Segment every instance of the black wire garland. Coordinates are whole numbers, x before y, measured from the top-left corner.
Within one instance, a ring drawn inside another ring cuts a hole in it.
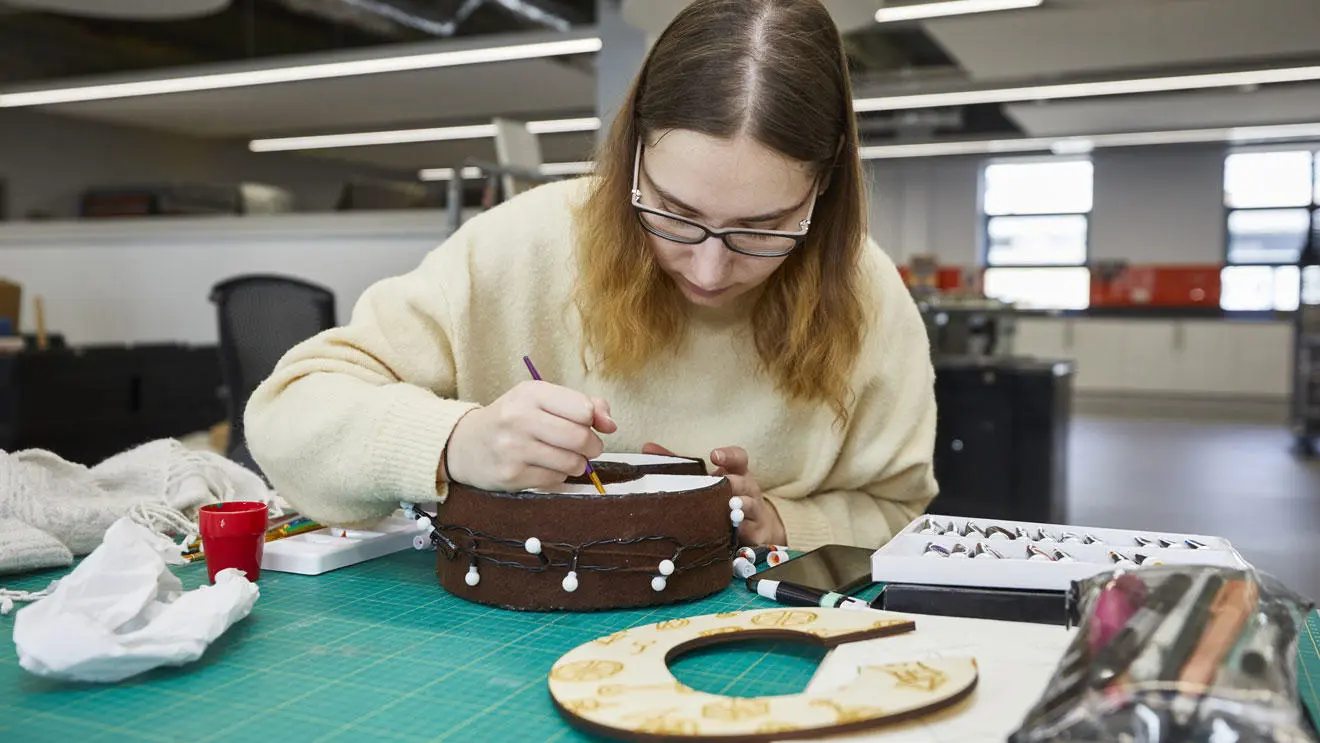
[[[579,545],[561,542],[541,542],[541,549],[533,555],[538,561],[534,564],[500,559],[480,552],[480,543],[484,541],[519,550],[526,550],[527,541],[499,537],[456,525],[434,525],[434,519],[423,511],[414,507],[418,519],[430,519],[433,524],[429,540],[451,561],[460,556],[468,557],[472,566],[482,561],[493,565],[542,573],[554,568],[564,568],[574,571],[605,573],[656,573],[656,568],[651,566],[631,567],[620,565],[595,565],[581,562],[582,552],[604,546],[629,546],[648,543],[668,543],[675,546],[670,559],[674,565],[674,575],[699,569],[733,557],[737,548],[737,528],[733,526],[730,539],[719,542],[707,542],[685,545],[677,538],[665,536],[602,539]],[[680,566],[679,560],[685,553],[710,551],[714,549],[722,550],[705,558]],[[563,561],[552,560],[546,553],[548,548],[568,553],[568,558]],[[461,546],[448,536],[447,532],[465,536],[471,543],[471,548]]]

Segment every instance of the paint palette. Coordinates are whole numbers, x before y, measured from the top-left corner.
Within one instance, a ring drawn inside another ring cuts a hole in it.
[[[989,519],[976,519],[922,515],[872,555],[872,578],[877,582],[1049,590],[1067,590],[1072,582],[1115,569],[1161,564],[1196,564],[1243,568],[1250,566],[1225,538],[1198,535],[1083,527]]]
[[[429,546],[426,539],[418,539],[421,535],[415,521],[396,511],[392,516],[373,524],[368,528],[328,527],[265,543],[261,569],[313,576],[404,550],[425,548]]]

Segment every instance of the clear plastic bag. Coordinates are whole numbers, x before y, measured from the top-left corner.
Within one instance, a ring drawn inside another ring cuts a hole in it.
[[[1040,743],[1046,741],[1098,741],[1239,743],[1317,741],[1306,719],[1297,688],[1297,647],[1299,635],[1313,604],[1265,574],[1250,570],[1180,565],[1114,571],[1074,584],[1069,594],[1070,616],[1080,627],[1042,696],[1010,739],[1010,743]]]

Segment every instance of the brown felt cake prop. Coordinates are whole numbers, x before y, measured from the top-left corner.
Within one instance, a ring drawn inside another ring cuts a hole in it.
[[[587,478],[575,478],[557,488],[510,493],[493,492],[452,483],[445,503],[438,508],[431,537],[436,544],[439,582],[447,591],[467,600],[516,610],[598,610],[666,604],[699,598],[723,590],[731,580],[737,525],[743,518],[740,500],[734,499],[726,478],[707,476],[702,460],[639,454],[605,454],[591,463],[607,492],[601,496]]]

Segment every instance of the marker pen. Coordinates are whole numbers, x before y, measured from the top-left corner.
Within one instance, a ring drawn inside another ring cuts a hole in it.
[[[862,610],[870,608],[867,602],[834,592],[826,592],[787,582],[763,579],[755,582],[755,590],[761,596],[782,604],[796,606],[818,606],[824,608],[838,608],[850,610]]]

